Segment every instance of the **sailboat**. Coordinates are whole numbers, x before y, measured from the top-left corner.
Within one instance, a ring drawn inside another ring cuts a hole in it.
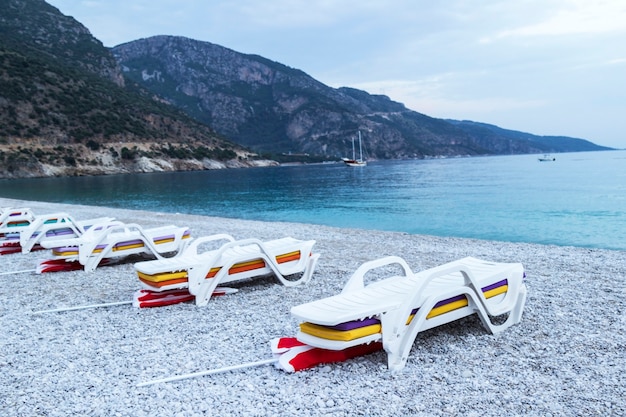
[[[359,159],[356,158],[355,143],[355,137],[352,138],[352,159],[343,157],[342,159],[347,166],[354,167],[358,167],[367,165],[367,161],[363,159],[362,144],[361,133],[359,130],[358,134],[359,146]]]
[[[539,157],[538,160],[542,162],[551,161],[556,161],[556,158],[553,157],[545,153],[543,157]]]

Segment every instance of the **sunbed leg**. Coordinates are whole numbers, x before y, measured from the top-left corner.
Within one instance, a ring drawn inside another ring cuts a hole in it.
[[[292,281],[286,279],[279,271],[278,267],[272,263],[270,265],[275,275],[280,282],[284,285],[288,287],[297,286],[297,285],[306,284],[311,278],[319,258],[320,254],[311,254],[306,262],[306,265],[299,279]],[[269,262],[271,262],[271,258],[265,259]]]
[[[401,340],[403,335],[398,335],[398,341],[394,343],[384,343],[383,346],[384,349],[387,354],[387,359],[388,369],[394,374],[400,373],[406,365],[408,359],[408,355],[414,342],[410,343],[409,349],[405,349],[404,342],[403,344]]]
[[[507,319],[501,324],[497,325],[493,324],[487,314],[480,309],[478,311],[479,317],[485,328],[493,334],[498,333],[520,322],[525,304],[527,291],[525,286],[523,284],[519,290],[516,302],[512,309],[509,311]]]
[[[389,344],[384,344],[383,347],[387,354],[388,369],[394,374],[400,373],[406,365],[410,351],[417,336],[411,340],[410,344],[406,347],[406,340],[404,340],[403,335],[398,335],[398,342]]]
[[[87,272],[94,272],[102,260],[103,258],[103,253],[104,251],[101,252],[96,254],[85,258],[79,263],[83,263],[84,271]],[[80,247],[79,251],[83,249],[81,248]],[[85,251],[83,250],[83,252],[87,252]]]
[[[188,271],[189,292],[195,296],[195,302],[197,306],[206,306],[208,303],[215,289],[221,280],[222,271],[219,271],[213,278],[205,279],[207,271],[211,269],[204,266],[198,267],[191,266]]]
[[[512,324],[517,324],[521,321],[526,301],[527,295],[527,290],[525,285],[522,285],[519,291],[518,299],[516,304],[511,312],[512,318]]]
[[[317,253],[316,254],[312,254],[309,258],[305,271],[303,272],[303,276],[298,280],[298,284],[306,284],[311,278],[315,269],[318,260],[321,254]]]
[[[388,364],[388,369],[394,374],[400,372],[406,364],[411,347],[417,335],[411,339],[407,350],[407,332],[412,328],[405,326],[406,319],[402,320],[401,317],[407,317],[403,309],[399,309],[389,312],[385,312],[380,316],[382,328],[383,344],[383,348],[387,354]]]

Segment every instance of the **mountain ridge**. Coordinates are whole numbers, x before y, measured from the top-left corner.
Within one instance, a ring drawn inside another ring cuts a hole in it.
[[[573,150],[599,150],[604,148],[591,143],[570,149],[566,141],[555,143],[544,142],[537,135],[530,141],[506,130],[482,129],[471,125],[434,118],[406,108],[404,104],[392,101],[389,97],[346,87],[334,88],[324,85],[304,72],[256,55],[244,54],[213,43],[177,36],[159,35],[125,43],[111,48],[126,78],[157,94],[198,120],[210,125],[234,140],[257,151],[278,153],[293,152],[315,154],[330,159],[343,157],[358,129],[363,131],[371,157],[381,159],[524,153],[562,152]]]
[[[463,127],[468,131],[475,129],[482,131],[485,129],[504,136],[541,144],[552,146],[553,149],[566,146],[568,151],[572,152],[602,150],[611,150],[612,148],[596,145],[586,139],[563,136],[545,135],[536,135],[531,133],[507,129],[491,124],[466,120],[460,120],[445,119],[449,122]],[[554,152],[556,151],[547,149],[548,152]]]
[[[350,151],[352,139],[360,130],[372,159],[391,159],[554,152],[609,149],[584,140],[561,137],[523,137],[522,133],[474,122],[437,119],[409,109],[385,96],[347,87],[333,88],[325,85],[302,71],[254,54],[243,54],[216,44],[181,37],[161,35],[106,48],[79,22],[42,0],[0,0],[0,125],[0,178],[125,173],[275,165],[280,162],[304,162],[337,161]]]
[[[114,57],[82,24],[41,0],[0,0],[0,8],[4,11],[0,16],[0,178],[101,174],[171,170],[203,169],[215,167],[261,165],[268,163],[255,160],[256,154],[228,140],[209,127],[194,120],[176,108],[167,104],[139,86],[126,82]]]

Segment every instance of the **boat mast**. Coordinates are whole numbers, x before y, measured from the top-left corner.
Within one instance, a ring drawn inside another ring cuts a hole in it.
[[[360,157],[359,162],[363,161],[362,149],[361,140],[361,135],[360,130],[358,131],[359,143]]]

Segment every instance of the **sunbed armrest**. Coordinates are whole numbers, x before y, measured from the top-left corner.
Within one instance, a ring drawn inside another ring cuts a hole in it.
[[[184,252],[189,253],[198,254],[198,246],[204,243],[221,240],[226,240],[229,242],[234,242],[235,240],[231,235],[225,234],[215,234],[213,235],[200,237],[193,240],[188,247]]]
[[[397,256],[390,256],[386,257],[363,263],[353,274],[344,287],[342,291],[342,294],[363,289],[364,287],[364,277],[366,273],[374,269],[393,264],[397,264],[401,266],[406,277],[413,276],[413,272],[404,259]]]

